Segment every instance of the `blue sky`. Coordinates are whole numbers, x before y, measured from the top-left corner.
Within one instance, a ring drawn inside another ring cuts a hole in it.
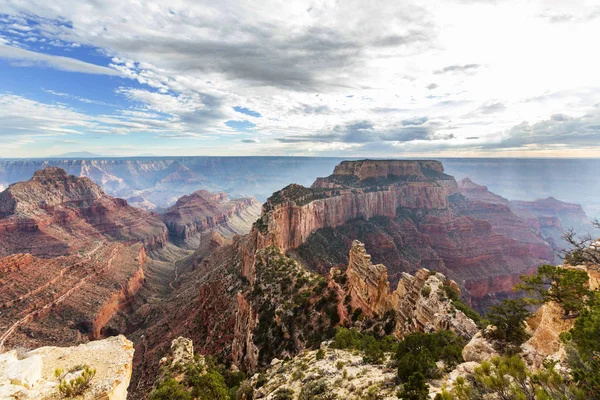
[[[239,1],[201,2],[181,0],[166,2],[76,1],[4,0],[0,9],[0,157],[42,157],[84,150],[108,156],[161,155],[280,155],[393,156],[600,157],[600,82],[597,78],[600,62],[594,51],[600,31],[600,3],[585,1],[487,1],[409,2],[383,1],[369,6],[359,1]]]

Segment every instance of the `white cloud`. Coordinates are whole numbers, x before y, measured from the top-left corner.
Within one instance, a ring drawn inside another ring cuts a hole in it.
[[[66,71],[83,73],[109,75],[121,75],[118,71],[110,68],[89,63],[67,57],[45,54],[7,45],[0,43],[0,58],[5,58],[11,60],[15,60],[19,62],[27,62],[31,65],[43,65]]]
[[[122,88],[117,95],[129,99],[136,108],[113,115],[93,118],[96,132],[110,130],[123,133],[145,129],[164,138],[219,138],[236,133],[224,123],[230,119],[253,123],[252,139],[242,136],[223,141],[222,153],[232,152],[236,145],[256,139],[252,146],[270,151],[334,154],[365,151],[388,155],[398,151],[505,151],[509,142],[531,151],[530,141],[513,141],[514,128],[524,121],[537,129],[551,129],[554,125],[542,123],[558,112],[578,118],[600,101],[600,88],[595,86],[600,60],[595,53],[595,40],[600,34],[598,5],[577,2],[517,1],[478,2],[425,0],[417,2],[380,1],[371,4],[362,1],[308,0],[283,3],[273,0],[172,1],[167,4],[150,0],[143,2],[53,0],[7,0],[6,12],[11,15],[7,23],[20,26],[22,34],[29,34],[21,15],[31,16],[37,24],[29,39],[96,47],[113,59],[110,66],[61,64],[68,61],[18,48],[12,43],[0,44],[0,51],[26,52],[27,57],[13,58],[24,62],[42,62],[71,71],[97,69],[137,80],[145,88]],[[259,117],[232,112],[236,105],[261,113]],[[423,126],[405,126],[402,122],[426,117]],[[565,143],[582,146],[581,140],[565,134]],[[597,137],[598,133],[588,128],[585,141]]]

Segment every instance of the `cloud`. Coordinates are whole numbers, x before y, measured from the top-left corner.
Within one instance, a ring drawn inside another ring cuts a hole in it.
[[[261,142],[257,139],[253,138],[249,139],[242,139],[241,142],[244,143],[252,144],[255,143],[259,143]]]
[[[583,146],[597,146],[600,141],[600,108],[595,107],[581,116],[574,117],[563,114],[554,114],[550,118],[533,123],[524,121],[514,126],[508,130],[506,138],[499,144],[494,145],[494,147],[506,148],[511,147],[522,147],[532,145],[536,146],[555,145],[562,145],[574,147]]]
[[[99,115],[90,115],[80,112],[73,108],[60,104],[54,104],[44,103],[13,94],[0,94],[0,137],[12,139],[16,138],[29,140],[42,137],[57,137],[69,135],[124,135],[135,132],[154,134],[175,134],[182,129],[177,123],[158,115],[136,115],[129,112],[118,112],[113,114]]]
[[[402,120],[401,122],[402,126],[409,126],[422,125],[428,121],[428,117],[426,116],[422,116],[424,117],[417,117],[409,119]]]
[[[291,135],[275,139],[282,143],[300,143],[305,142],[328,143],[348,143],[352,144],[369,143],[381,141],[388,142],[405,142],[419,140],[430,140],[434,132],[433,126],[416,126],[416,124],[400,124],[383,127],[376,127],[372,121],[363,120],[335,126],[329,132],[313,135]]]
[[[506,110],[506,105],[500,102],[493,102],[481,106],[481,107],[477,110],[483,114],[491,114],[501,112],[505,110]]]
[[[51,55],[41,53],[19,48],[6,45],[0,43],[0,58],[4,58],[24,63],[19,65],[27,66],[32,65],[41,65],[65,71],[92,74],[108,75],[117,76],[121,74],[117,71],[110,68],[89,63],[75,59],[61,56]]]
[[[218,2],[179,0],[167,4],[152,0],[141,2],[52,0],[7,1],[0,19],[0,49],[16,53],[1,67],[45,65],[71,72],[82,71],[126,77],[113,97],[90,94],[88,99],[72,95],[58,82],[42,82],[55,99],[71,106],[49,103],[15,110],[12,132],[21,123],[39,133],[53,130],[76,130],[84,140],[93,135],[120,134],[119,141],[135,148],[140,137],[129,133],[146,133],[167,149],[172,139],[212,140],[214,154],[232,154],[253,139],[260,140],[260,150],[300,154],[345,154],[362,151],[378,155],[412,151],[469,149],[473,151],[502,151],[512,146],[530,148],[534,136],[549,145],[576,146],[592,134],[594,124],[582,119],[600,100],[600,88],[593,84],[600,62],[590,50],[600,32],[598,24],[580,23],[594,15],[595,9],[574,3],[545,11],[546,3],[527,4],[510,0],[495,1],[449,0],[440,8],[429,2],[383,0],[375,3],[347,0],[342,8],[339,2],[300,0],[283,4],[274,0],[222,0]],[[84,91],[107,77],[91,77],[75,76]],[[106,103],[103,115],[85,115],[86,104]],[[562,26],[539,16],[547,11],[549,15],[571,15]],[[44,123],[34,121],[36,106],[48,117]],[[37,133],[28,128],[20,136],[23,142]],[[44,53],[68,55],[71,50],[77,57],[59,57]],[[35,102],[35,93],[21,96]]]
[[[482,66],[478,64],[465,64],[463,65],[451,65],[443,68],[439,70],[434,71],[434,74],[459,73],[469,73],[474,71],[480,68]]]

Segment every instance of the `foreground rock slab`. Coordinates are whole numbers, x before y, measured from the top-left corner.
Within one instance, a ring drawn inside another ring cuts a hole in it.
[[[59,382],[55,375],[55,369],[61,369],[66,372],[77,366],[86,365],[96,370],[96,375],[91,379],[89,388],[78,399],[125,400],[132,372],[133,344],[122,335],[71,347],[42,347],[20,355],[14,350],[0,355],[0,399],[57,399],[62,398],[58,388]]]

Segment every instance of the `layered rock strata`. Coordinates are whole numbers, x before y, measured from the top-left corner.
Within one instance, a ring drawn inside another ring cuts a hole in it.
[[[181,198],[161,216],[168,229],[171,236],[176,241],[185,243],[198,242],[193,240],[201,233],[210,230],[216,230],[227,237],[231,237],[235,234],[244,234],[249,232],[253,223],[260,215],[260,203],[252,197],[230,200],[225,193],[211,193],[202,189]]]
[[[0,256],[18,253],[29,253],[42,257],[50,257],[75,253],[91,242],[108,239],[135,242],[143,242],[147,249],[159,248],[165,245],[167,240],[167,229],[157,215],[129,206],[125,200],[112,198],[104,193],[101,188],[89,179],[70,176],[62,169],[49,167],[43,170],[37,171],[31,180],[14,184],[0,194]]]
[[[350,299],[349,303],[354,310],[359,309],[368,317],[381,316],[393,311],[396,315],[396,334],[399,338],[410,332],[430,332],[442,329],[450,329],[469,340],[478,330],[477,325],[461,311],[455,309],[451,301],[445,294],[444,285],[449,286],[455,291],[459,290],[456,282],[449,280],[442,274],[422,269],[418,271],[413,275],[404,273],[395,290],[391,292],[387,274],[387,268],[381,264],[374,265],[371,261],[371,257],[366,251],[363,243],[354,240],[350,253],[350,263],[346,269],[347,285],[346,292]],[[339,269],[332,269],[330,283],[335,282],[334,276],[339,273]]]

